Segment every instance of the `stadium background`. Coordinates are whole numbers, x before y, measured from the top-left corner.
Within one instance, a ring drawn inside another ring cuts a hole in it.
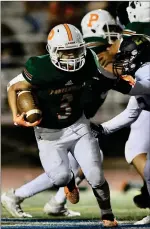
[[[29,128],[17,127],[13,125],[11,114],[8,105],[6,87],[8,82],[22,71],[24,64],[30,56],[46,54],[46,47],[47,34],[52,27],[60,23],[69,23],[75,25],[80,29],[80,23],[83,16],[91,10],[100,8],[108,10],[113,16],[116,16],[116,9],[118,2],[113,1],[107,2],[77,2],[60,2],[38,1],[3,1],[1,4],[1,112],[1,149],[2,179],[2,190],[5,190],[11,187],[15,188],[34,178],[43,171],[38,155],[38,151],[34,136],[33,130]],[[111,189],[120,190],[121,186],[124,181],[131,180],[141,182],[140,178],[137,174],[133,167],[128,165],[124,158],[124,146],[130,130],[129,128],[124,128],[116,133],[104,139],[103,138],[102,146],[104,154],[104,170]],[[100,117],[101,122],[106,121],[113,117],[124,109],[128,100],[128,96],[111,90],[106,100],[93,119],[96,123],[97,117]],[[81,186],[86,185],[85,181]]]

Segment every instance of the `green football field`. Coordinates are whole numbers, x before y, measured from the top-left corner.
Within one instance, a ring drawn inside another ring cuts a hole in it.
[[[43,213],[43,206],[54,193],[55,192],[49,192],[47,191],[37,195],[24,201],[22,205],[23,210],[30,213],[33,217],[32,220],[28,219],[26,220],[22,220],[14,219],[6,212],[4,208],[2,208],[2,228],[22,228],[20,229],[26,228],[30,229],[31,228],[69,228],[67,229],[73,228],[70,226],[64,227],[59,227],[62,222],[67,225],[65,220],[69,217],[48,216]],[[143,210],[136,207],[133,202],[132,199],[134,195],[138,194],[138,191],[130,191],[126,193],[116,192],[111,192],[112,201],[112,205],[113,211],[117,219],[120,223],[122,225],[127,223],[132,225],[134,221],[141,219],[149,214],[148,210]],[[68,207],[73,210],[81,212],[81,217],[75,217],[72,219],[77,219],[76,223],[81,220],[87,220],[86,226],[88,224],[88,220],[92,222],[92,225],[95,225],[95,227],[76,227],[79,228],[97,228],[96,225],[99,224],[100,215],[98,207],[94,196],[93,195],[92,191],[89,190],[85,191],[80,191],[80,202],[75,205],[68,203]],[[54,226],[57,221],[58,226],[54,227]],[[145,228],[150,228],[150,224],[149,227],[142,227]],[[140,228],[136,226],[135,228]],[[97,227],[100,228],[102,227]]]

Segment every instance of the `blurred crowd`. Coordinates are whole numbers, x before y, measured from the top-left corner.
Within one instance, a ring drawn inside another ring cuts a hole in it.
[[[20,2],[2,2],[2,23],[1,27],[2,41],[1,47],[2,47],[1,57],[2,61],[1,69],[12,67],[10,68],[21,66],[24,62],[24,55],[39,55],[47,53],[45,47],[46,42],[46,38],[51,28],[58,24],[63,23],[69,23],[74,25],[80,29],[80,23],[84,15],[88,12],[92,10],[100,8],[103,9],[107,9],[114,17],[115,14],[117,2],[83,2],[75,1],[71,2],[59,1],[54,2],[42,1],[24,1]],[[28,47],[30,43],[34,47]],[[16,58],[21,57],[23,58]]]

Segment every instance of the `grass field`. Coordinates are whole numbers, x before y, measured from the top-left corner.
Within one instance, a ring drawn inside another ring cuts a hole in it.
[[[14,219],[6,212],[4,208],[2,208],[2,217],[1,221],[3,229],[9,228],[10,229],[18,228],[22,229],[26,228],[30,229],[47,228],[59,229],[59,228],[63,229],[68,228],[68,229],[77,228],[86,228],[90,229],[97,228],[102,228],[101,224],[99,220],[100,216],[99,210],[95,199],[92,192],[88,190],[89,191],[80,191],[80,202],[75,205],[68,203],[68,207],[73,210],[80,211],[81,215],[80,217],[75,217],[72,219],[68,219],[68,217],[48,216],[43,213],[43,207],[44,205],[50,197],[50,196],[54,194],[53,192],[44,192],[24,201],[22,207],[25,211],[30,213],[34,217],[31,219]],[[132,226],[134,222],[140,219],[148,214],[148,210],[141,210],[135,206],[132,200],[133,196],[139,192],[136,191],[129,191],[128,193],[114,192],[111,193],[112,199],[112,205],[114,213],[116,217],[120,224],[119,228],[150,228],[150,225],[139,227],[136,225]]]

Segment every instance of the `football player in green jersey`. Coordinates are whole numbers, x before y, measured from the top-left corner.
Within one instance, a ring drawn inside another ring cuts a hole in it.
[[[99,146],[97,141],[92,135],[89,122],[86,118],[88,109],[88,97],[86,93],[91,87],[92,82],[96,80],[96,84],[100,94],[102,90],[107,90],[114,84],[114,80],[109,84],[103,82],[100,78],[101,75],[97,68],[96,58],[90,49],[86,49],[82,36],[78,29],[72,25],[68,24],[62,24],[53,28],[49,34],[47,48],[49,54],[44,56],[31,57],[25,65],[23,72],[9,83],[8,90],[8,98],[10,107],[12,111],[13,119],[14,123],[24,126],[35,126],[34,129],[39,151],[40,160],[45,171],[40,177],[39,183],[39,177],[19,188],[3,194],[2,201],[3,206],[15,217],[28,217],[30,216],[21,210],[20,203],[26,198],[34,195],[37,193],[53,187],[63,187],[67,198],[72,203],[77,203],[79,200],[79,195],[69,163],[68,156],[68,151],[72,154],[80,165],[83,172],[91,187],[99,205],[104,226],[109,227],[116,227],[117,223],[112,212],[110,200],[110,194],[109,187],[102,170],[102,159],[99,150]],[[43,116],[41,122],[31,124],[24,121],[24,114],[18,116],[16,101],[16,92],[24,89],[33,90],[37,96]],[[127,83],[127,91],[132,88]]]
[[[84,16],[81,22],[81,27],[84,40],[87,48],[89,48],[97,54],[107,49],[114,41],[120,37],[120,33],[122,30],[116,23],[114,19],[110,14],[108,11],[100,9],[96,10],[91,11]],[[56,195],[51,197],[51,198],[46,204],[44,207],[44,212],[47,214],[52,214],[59,215],[57,214],[66,215],[67,212],[69,216],[73,216],[78,213],[76,213],[68,209],[67,210],[66,202],[66,198],[64,194],[63,188],[60,188],[56,194]],[[76,175],[76,183],[79,185],[84,179],[85,178],[83,173],[79,165],[75,159],[74,159],[70,153],[68,155],[71,166],[73,170]],[[107,92],[102,94],[101,95],[99,101],[97,98],[95,99],[99,102],[98,107],[102,105],[105,100],[108,93]],[[100,152],[102,157],[103,157],[101,150]]]

